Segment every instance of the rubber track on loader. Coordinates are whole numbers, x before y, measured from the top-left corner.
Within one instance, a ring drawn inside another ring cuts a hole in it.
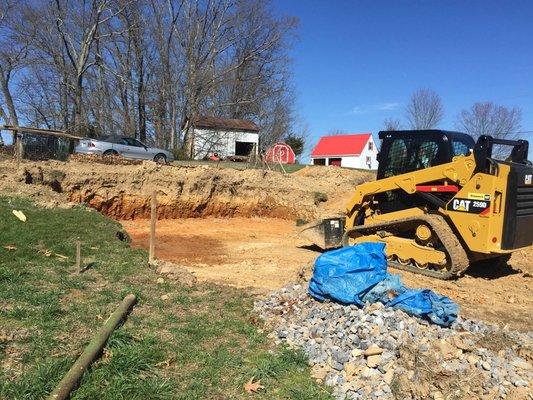
[[[440,271],[419,268],[413,265],[403,265],[393,261],[388,263],[391,267],[444,280],[448,280],[461,275],[469,267],[469,262],[467,254],[456,236],[443,217],[438,215],[423,215],[382,223],[356,226],[346,231],[343,238],[343,245],[347,247],[350,233],[355,232],[362,236],[375,233],[381,230],[387,230],[392,228],[393,232],[395,227],[405,225],[414,225],[423,222],[429,225],[444,247],[450,262],[449,263],[450,267],[446,270]]]

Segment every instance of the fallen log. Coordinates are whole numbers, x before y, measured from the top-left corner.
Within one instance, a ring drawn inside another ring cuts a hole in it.
[[[123,300],[119,306],[110,316],[79,357],[56,387],[53,392],[49,395],[48,400],[63,400],[68,398],[71,392],[77,385],[80,379],[89,366],[101,353],[109,337],[125,317],[137,300],[134,294],[128,294]]]

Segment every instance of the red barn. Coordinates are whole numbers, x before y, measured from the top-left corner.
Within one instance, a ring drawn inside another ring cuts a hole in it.
[[[269,163],[274,163],[291,164],[295,164],[295,154],[292,148],[288,144],[281,142],[275,144],[269,148],[266,154],[265,161]]]

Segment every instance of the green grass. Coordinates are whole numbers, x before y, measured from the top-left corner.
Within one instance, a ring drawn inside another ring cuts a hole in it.
[[[289,399],[331,399],[329,392],[312,380],[303,355],[295,351],[273,347],[251,315],[253,297],[245,291],[216,285],[200,284],[190,288],[171,282],[156,284],[158,276],[147,266],[147,257],[144,251],[131,249],[128,244],[116,239],[116,232],[121,229],[119,224],[85,208],[65,209],[41,209],[22,199],[0,197],[0,399],[40,399],[47,395],[59,381],[103,322],[127,293],[134,292],[139,298],[139,302],[123,326],[113,333],[102,356],[82,378],[79,388],[73,394],[74,399]],[[81,275],[74,268],[75,242],[80,237],[83,257],[97,264]],[[253,376],[260,380],[266,390],[252,396],[244,392],[242,385]],[[22,210],[28,219],[25,224],[12,215],[12,209]],[[160,300],[162,294],[170,295],[170,301]],[[7,245],[16,246],[13,250],[4,249]],[[66,260],[54,254],[68,256]]]

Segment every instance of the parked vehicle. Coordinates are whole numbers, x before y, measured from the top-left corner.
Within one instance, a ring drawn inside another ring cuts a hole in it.
[[[85,138],[80,140],[74,150],[75,153],[90,154],[98,154],[106,156],[115,155],[119,155],[126,158],[135,159],[152,160],[161,163],[166,163],[174,160],[171,152],[162,149],[150,147],[138,140],[130,137],[120,136],[107,136],[97,139]]]

